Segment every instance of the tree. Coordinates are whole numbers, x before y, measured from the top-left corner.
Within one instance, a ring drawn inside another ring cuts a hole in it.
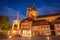
[[[10,21],[8,16],[0,16],[0,29],[2,30],[6,30],[10,27],[9,26]]]

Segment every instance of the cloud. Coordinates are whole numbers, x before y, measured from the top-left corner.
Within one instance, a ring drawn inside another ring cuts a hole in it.
[[[2,10],[1,12],[0,10],[0,15],[3,15],[11,17],[10,18],[10,25],[11,25],[13,20],[15,20],[18,14],[18,11],[15,10],[6,6],[4,6]],[[19,13],[20,15],[20,20],[23,20],[25,17],[23,14]]]
[[[45,6],[43,6],[39,8],[37,8],[39,15],[51,14],[53,13],[60,12],[60,8],[59,7],[51,6],[43,5]]]

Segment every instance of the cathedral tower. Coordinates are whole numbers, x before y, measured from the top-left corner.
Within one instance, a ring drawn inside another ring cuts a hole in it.
[[[32,7],[31,13],[33,18],[36,18],[38,16],[38,12],[36,8],[35,3]]]
[[[19,32],[20,25],[20,21],[19,12],[18,15],[16,19],[17,20],[13,20],[12,28],[12,32],[16,32],[17,35]]]
[[[28,5],[27,10],[26,18],[31,18],[31,10],[30,5]]]

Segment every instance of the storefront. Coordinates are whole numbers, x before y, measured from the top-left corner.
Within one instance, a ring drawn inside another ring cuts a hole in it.
[[[22,30],[22,37],[31,37],[32,36],[31,31],[32,30]]]

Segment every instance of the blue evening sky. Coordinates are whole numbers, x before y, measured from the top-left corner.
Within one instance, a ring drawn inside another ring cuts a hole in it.
[[[43,15],[55,13],[60,12],[60,0],[0,0],[0,15],[10,16],[8,17],[10,17],[10,21],[12,24],[12,20],[16,19],[16,18],[19,12],[20,16],[20,20],[23,20],[25,18],[26,14],[26,12],[28,4],[30,4],[30,5],[32,9],[32,7],[35,2],[36,7],[38,11],[39,15]]]

